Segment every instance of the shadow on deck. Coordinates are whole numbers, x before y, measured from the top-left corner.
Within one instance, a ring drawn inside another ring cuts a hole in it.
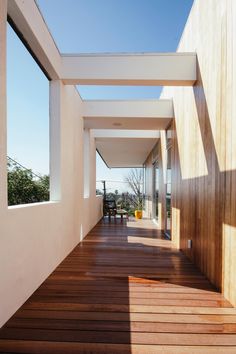
[[[128,222],[117,220],[116,223],[100,222],[58,267],[0,331],[0,353],[7,353],[103,353],[206,353],[236,353],[236,311],[182,253],[175,248],[171,241],[163,239],[161,234],[150,221]]]

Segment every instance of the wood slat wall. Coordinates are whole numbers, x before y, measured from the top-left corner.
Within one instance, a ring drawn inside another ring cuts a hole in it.
[[[173,236],[185,252],[218,288],[222,290],[225,296],[236,306],[236,164],[236,72],[235,68],[236,58],[236,0],[221,1],[217,0],[196,0],[188,21],[179,46],[179,51],[187,52],[196,51],[198,59],[198,80],[194,88],[165,88],[161,98],[173,97],[175,114],[175,122],[173,144],[173,155],[172,230]],[[193,249],[187,249],[187,239],[193,240]]]

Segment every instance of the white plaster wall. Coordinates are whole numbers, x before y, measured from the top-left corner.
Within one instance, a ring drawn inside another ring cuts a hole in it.
[[[83,220],[81,231],[81,239],[93,228],[102,217],[103,213],[103,200],[102,196],[95,196],[88,198],[84,198],[83,209],[84,207],[83,214]]]
[[[50,165],[60,173],[59,179],[53,174],[53,183],[60,183],[58,194],[58,184],[52,194],[59,201],[27,205],[8,208],[7,203],[6,143],[7,139],[6,122],[6,29],[7,0],[0,0],[0,7],[0,129],[0,243],[0,327],[6,322],[78,243],[97,222],[101,217],[101,199],[96,198],[96,188],[94,139],[90,138],[93,153],[92,158],[88,156],[91,174],[91,194],[88,200],[84,200],[83,193],[83,134],[82,101],[75,88],[71,86],[65,86],[59,81],[52,82],[51,89],[56,90],[51,93],[51,111],[53,118],[52,126],[54,130],[51,136],[56,145],[51,145],[52,157],[58,159]],[[34,35],[37,39],[37,47],[43,47],[47,42],[47,60],[44,61],[44,49],[37,51],[44,62],[49,61],[50,65],[55,65],[55,47],[48,31],[43,28],[44,24],[42,20],[40,25],[35,30]],[[17,17],[18,4],[21,8],[18,26],[23,25],[25,20],[34,21],[33,17],[29,16],[24,20],[24,0],[11,1],[13,15]],[[29,4],[34,6],[33,12],[36,6],[34,2],[30,0]],[[26,35],[31,36],[28,27]],[[59,65],[52,70],[59,71]],[[54,119],[60,119],[55,125]],[[34,37],[31,43],[34,47]],[[61,151],[56,152],[56,147]]]
[[[96,198],[95,183],[95,159],[90,159],[92,173],[91,182],[95,184],[91,188],[91,197],[84,201],[83,196],[83,120],[81,116],[81,100],[74,87],[61,85],[62,108],[61,117],[61,201],[24,206],[5,208],[1,207],[0,212],[0,285],[0,299],[1,303],[0,312],[0,326],[17,310],[55,268],[77,244],[81,239],[97,222],[101,217],[101,200]],[[79,232],[82,226],[83,235]]]
[[[94,130],[86,130],[87,136],[89,144],[89,150],[85,146],[88,157],[85,153],[84,156],[89,163],[89,182],[88,180],[89,188],[89,196],[84,197],[83,204],[83,220],[82,229],[80,225],[81,237],[84,237],[97,222],[101,219],[103,211],[102,206],[103,200],[101,196],[96,196],[96,146],[94,134]]]

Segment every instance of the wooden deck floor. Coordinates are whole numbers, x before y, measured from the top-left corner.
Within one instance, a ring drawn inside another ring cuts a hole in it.
[[[236,353],[236,310],[218,293],[214,289],[208,281],[188,260],[183,254],[175,249],[170,241],[162,239],[160,233],[153,229],[150,222],[130,222],[121,224],[118,220],[115,225],[107,222],[98,224],[83,241],[74,250],[6,324],[0,331],[0,353],[54,353],[58,354],[89,353],[173,353],[177,354],[212,353]]]

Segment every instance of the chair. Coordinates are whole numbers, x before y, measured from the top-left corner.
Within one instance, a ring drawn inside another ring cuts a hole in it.
[[[124,209],[117,209],[116,201],[112,199],[108,200],[104,200],[103,205],[103,216],[107,216],[109,217],[109,221],[111,220],[111,216],[115,216],[114,217],[116,221],[116,215],[120,216],[121,222],[123,222],[123,216],[125,215],[127,220],[129,220],[128,212]]]
[[[107,216],[108,215],[110,221],[111,217],[111,216],[115,216],[113,217],[116,218],[117,210],[116,201],[112,199],[108,200],[105,199],[103,202],[103,216]]]

